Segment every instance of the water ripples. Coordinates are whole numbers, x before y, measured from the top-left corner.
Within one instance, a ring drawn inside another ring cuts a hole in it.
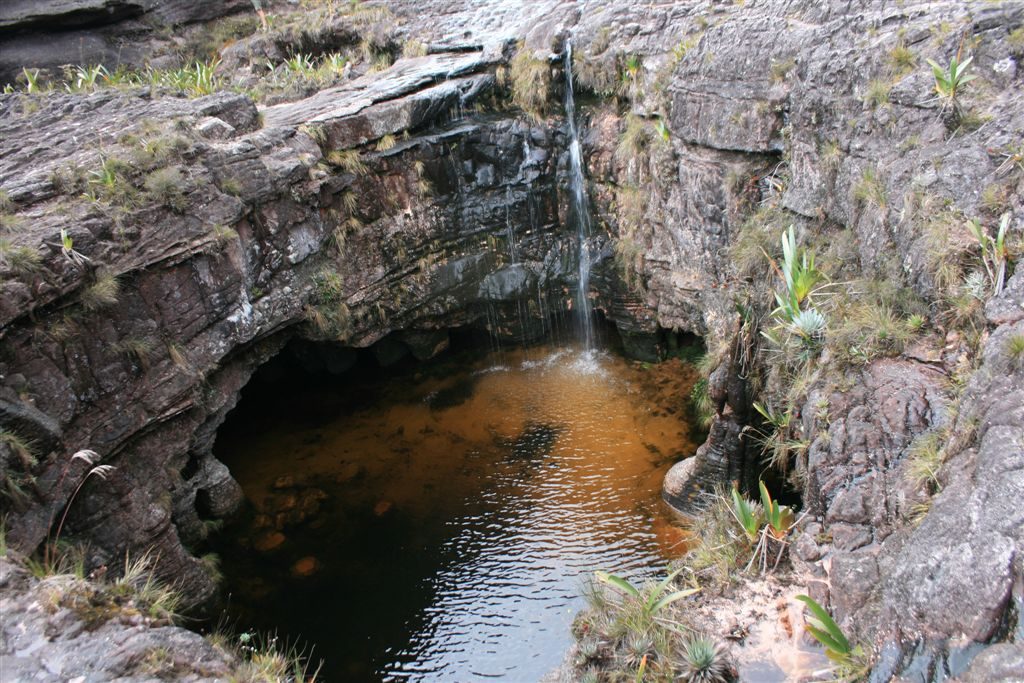
[[[649,395],[654,385],[641,367],[604,353],[560,349],[549,353],[513,352],[456,368],[442,379],[399,383],[383,394],[393,398],[316,431],[315,438],[302,432],[273,439],[257,434],[244,445],[251,482],[238,476],[249,498],[257,501],[283,469],[284,452],[310,452],[303,466],[323,479],[359,466],[359,478],[330,491],[341,509],[336,535],[289,533],[295,554],[316,554],[323,559],[324,575],[300,584],[288,575],[268,578],[282,590],[246,604],[253,611],[285,623],[279,626],[313,641],[331,667],[324,675],[332,681],[535,681],[558,665],[571,640],[570,623],[582,605],[581,586],[598,569],[613,571],[636,582],[653,576],[664,568],[666,547],[656,528],[663,516],[659,482],[672,454],[689,447],[686,424],[656,408]],[[335,624],[327,617],[293,613],[303,589],[322,610],[375,609],[372,628],[389,632],[361,634],[360,624]],[[345,595],[337,588],[353,578],[382,586],[401,584],[402,597],[371,601],[357,588]],[[360,518],[371,532],[350,525]],[[231,579],[232,559],[224,563]],[[381,560],[382,548],[393,560]]]

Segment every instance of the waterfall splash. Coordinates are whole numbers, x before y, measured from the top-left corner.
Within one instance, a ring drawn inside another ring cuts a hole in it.
[[[583,166],[582,151],[575,116],[574,89],[572,67],[572,50],[571,41],[567,41],[565,53],[565,70],[566,78],[565,101],[565,111],[569,129],[570,173],[569,181],[571,192],[571,215],[576,224],[579,247],[579,263],[577,297],[577,310],[580,323],[581,337],[584,341],[586,350],[591,351],[594,346],[591,303],[588,296],[591,262],[591,222]]]

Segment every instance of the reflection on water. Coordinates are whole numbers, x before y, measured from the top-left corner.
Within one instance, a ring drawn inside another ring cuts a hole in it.
[[[571,640],[569,625],[580,605],[580,581],[593,569],[606,568],[637,579],[664,567],[664,557],[678,554],[681,536],[660,499],[661,478],[673,461],[693,451],[683,405],[694,378],[692,369],[675,360],[648,368],[610,355],[537,348],[484,356],[459,356],[370,382],[340,379],[336,387],[277,393],[278,415],[245,416],[245,406],[221,433],[216,447],[257,511],[240,529],[223,534],[223,568],[232,594],[229,612],[242,628],[276,629],[281,637],[300,637],[325,659],[324,679],[334,681],[414,680],[418,681],[537,680],[558,664]]]

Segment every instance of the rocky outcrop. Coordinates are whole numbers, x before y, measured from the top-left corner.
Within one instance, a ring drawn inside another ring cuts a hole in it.
[[[215,2],[191,0],[47,0],[13,0],[0,6],[0,83],[15,82],[24,67],[57,71],[63,65],[107,65],[112,68],[121,65],[141,69],[157,51],[156,46],[162,42],[160,28],[205,22],[233,13],[252,9],[248,0],[226,0]]]
[[[89,468],[68,455],[88,446],[118,469],[106,480],[89,480],[72,508],[66,533],[87,532],[97,548],[90,564],[109,563],[125,551],[153,547],[161,559],[161,571],[177,577],[193,602],[202,603],[214,589],[203,569],[182,546],[202,543],[206,521],[231,512],[240,494],[224,468],[209,456],[215,432],[254,368],[294,335],[338,339],[349,345],[367,346],[400,329],[413,352],[425,357],[444,346],[430,332],[490,319],[493,333],[517,340],[545,334],[547,314],[564,309],[570,296],[562,292],[576,248],[558,221],[556,128],[512,117],[459,117],[494,85],[490,61],[473,52],[400,61],[385,77],[368,76],[301,102],[265,108],[262,129],[248,98],[224,94],[193,100],[148,98],[147,93],[100,92],[90,96],[48,95],[30,118],[20,112],[25,95],[4,96],[3,138],[20,142],[0,163],[0,176],[20,222],[10,247],[31,256],[28,270],[4,259],[1,360],[5,400],[23,414],[49,416],[31,424],[59,435],[32,469],[34,487],[15,499],[9,539],[28,551],[43,542]],[[97,180],[105,167],[113,173],[109,186]],[[175,169],[158,189],[153,176]],[[91,130],[87,145],[77,131]]]
[[[4,677],[10,680],[69,680],[79,677],[95,680],[149,680],[166,677],[193,682],[223,680],[240,667],[236,656],[212,645],[202,636],[143,613],[122,589],[116,600],[100,593],[111,588],[69,575],[53,576],[40,580],[31,576],[19,561],[0,555],[0,603],[4,616],[0,649],[4,664]]]

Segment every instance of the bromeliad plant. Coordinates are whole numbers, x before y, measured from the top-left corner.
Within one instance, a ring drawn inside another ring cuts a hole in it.
[[[794,523],[794,516],[792,511],[788,506],[782,505],[772,499],[764,482],[759,480],[759,487],[762,505],[767,523],[765,531],[771,533],[777,541],[784,538]]]
[[[757,539],[762,521],[762,515],[739,493],[738,488],[734,487],[731,492],[733,503],[733,513],[741,527],[745,533],[750,543],[754,543]]]
[[[785,286],[783,290],[774,292],[777,306],[771,313],[782,329],[800,339],[804,347],[815,347],[828,323],[825,316],[812,305],[813,296],[826,277],[815,267],[814,253],[807,249],[797,248],[794,225],[790,225],[787,231],[783,232],[781,239],[783,254],[783,262],[781,267],[765,252],[772,266],[782,279]],[[767,331],[764,335],[770,340],[778,343],[780,340]]]
[[[957,112],[959,108],[958,97],[966,84],[978,76],[967,73],[968,68],[973,59],[973,56],[959,63],[959,54],[952,57],[948,66],[944,67],[931,59],[926,60],[932,69],[935,82],[934,90],[942,102],[942,109],[950,108]]]
[[[748,570],[759,561],[762,572],[768,571],[769,555],[775,555],[773,569],[778,565],[787,544],[785,538],[794,524],[794,512],[787,506],[781,505],[772,498],[763,481],[759,481],[761,505],[747,501],[739,492],[737,488],[732,489],[733,514],[746,536],[748,542],[754,549],[746,568]]]
[[[779,411],[759,402],[754,402],[753,407],[765,419],[765,430],[759,429],[750,426],[746,428],[753,432],[756,439],[760,444],[769,464],[784,474],[788,469],[791,455],[799,452],[807,444],[790,438],[790,426],[793,420],[793,410],[791,406],[784,411]]]
[[[867,671],[866,657],[862,647],[852,645],[840,628],[823,607],[807,595],[799,595],[795,598],[804,603],[811,614],[806,620],[805,628],[825,649],[825,655],[838,666],[839,680],[857,680]]]
[[[645,616],[652,617],[670,604],[695,594],[700,591],[699,587],[685,589],[665,594],[675,578],[679,575],[683,568],[681,567],[672,572],[662,581],[648,591],[643,590],[634,586],[627,580],[617,575],[601,571],[594,572],[597,580],[638,601]]]
[[[1005,283],[1007,266],[1009,261],[1009,247],[1006,240],[1011,215],[1008,211],[1002,215],[996,237],[994,239],[989,236],[985,229],[977,219],[973,219],[966,224],[978,242],[981,249],[982,262],[995,295],[1002,293]]]

